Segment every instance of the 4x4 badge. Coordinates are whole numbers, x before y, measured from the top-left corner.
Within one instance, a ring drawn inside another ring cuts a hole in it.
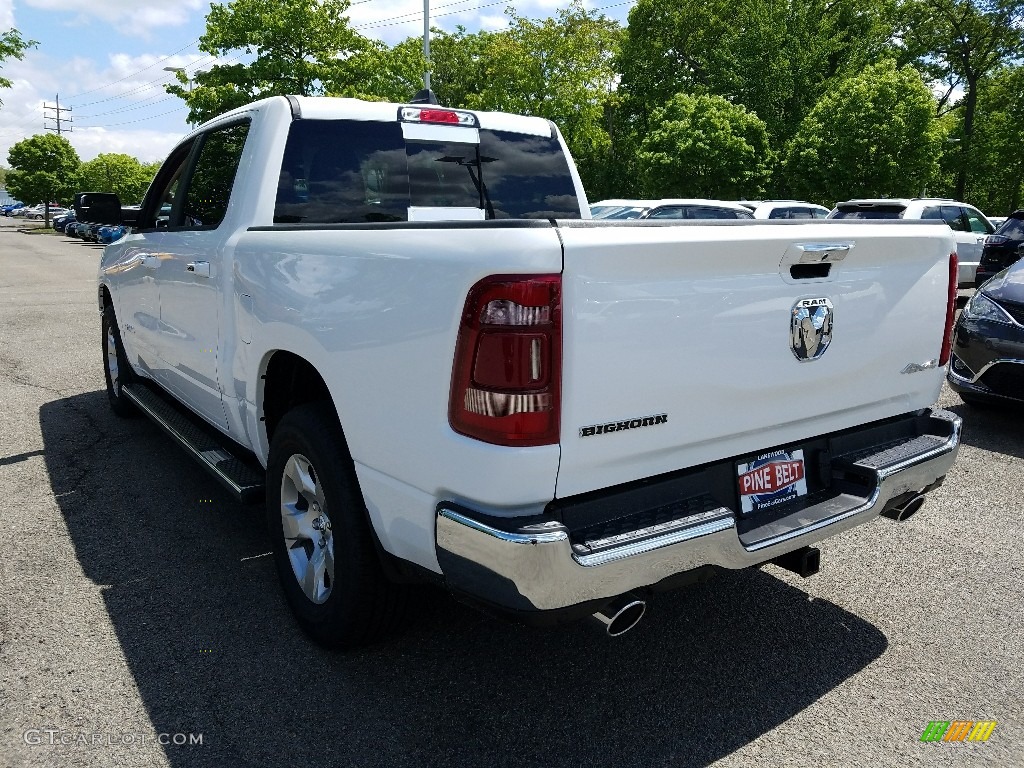
[[[834,310],[831,302],[827,297],[798,300],[792,308],[790,334],[791,348],[796,358],[802,362],[814,360],[824,354],[832,339]]]

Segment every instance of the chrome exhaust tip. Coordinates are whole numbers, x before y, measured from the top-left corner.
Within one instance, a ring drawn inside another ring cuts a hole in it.
[[[905,521],[918,512],[924,504],[926,499],[925,494],[917,494],[908,501],[902,504],[883,511],[882,514],[891,519],[898,521]]]
[[[637,625],[644,614],[646,609],[646,602],[634,595],[628,593],[612,600],[600,610],[594,613],[592,617],[609,637],[617,637],[623,635]]]

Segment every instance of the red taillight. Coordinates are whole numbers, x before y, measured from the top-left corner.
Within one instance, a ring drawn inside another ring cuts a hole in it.
[[[459,114],[450,110],[430,109],[421,109],[419,115],[420,122],[433,123],[460,124]]]
[[[455,355],[449,407],[449,422],[456,432],[490,443],[509,446],[533,446],[557,443],[559,438],[561,355],[561,275],[540,275],[522,276],[498,275],[484,278],[469,291],[462,317]]]
[[[953,329],[956,305],[958,294],[958,258],[956,252],[952,252],[949,258],[949,278],[947,308],[945,330],[939,360],[939,367],[945,366],[949,361],[951,353]]]

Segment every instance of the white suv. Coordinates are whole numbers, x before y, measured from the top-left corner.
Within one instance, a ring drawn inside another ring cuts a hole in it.
[[[944,220],[953,231],[957,242],[957,252],[959,265],[958,288],[975,287],[977,271],[986,236],[994,232],[995,228],[983,214],[972,206],[951,199],[923,198],[903,199],[891,198],[887,199],[858,199],[838,203],[828,218],[849,219],[899,219]]]

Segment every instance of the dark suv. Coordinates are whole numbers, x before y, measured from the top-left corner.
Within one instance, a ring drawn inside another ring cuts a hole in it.
[[[997,230],[986,238],[977,273],[977,285],[980,285],[1005,268],[1013,264],[1024,255],[1024,209],[1014,211]]]

